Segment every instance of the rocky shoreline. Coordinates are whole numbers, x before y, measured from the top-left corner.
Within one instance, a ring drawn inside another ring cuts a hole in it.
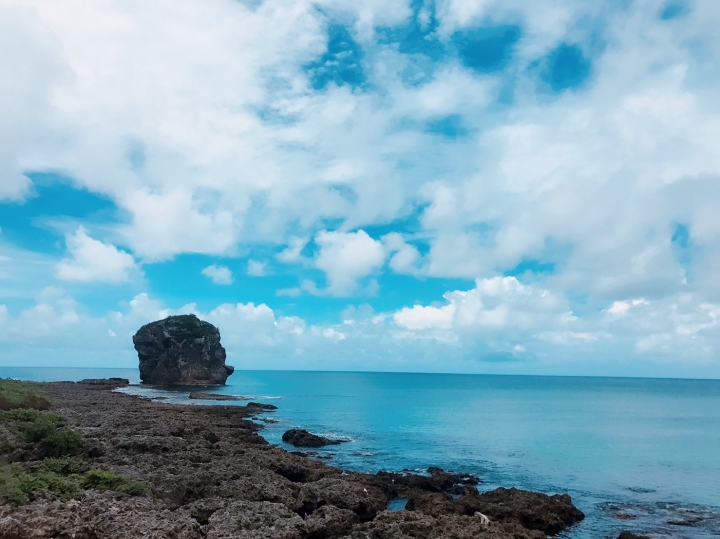
[[[45,491],[20,505],[0,505],[0,537],[9,539],[50,538],[137,538],[210,539],[241,538],[318,539],[448,539],[452,538],[541,539],[565,530],[585,517],[565,494],[552,496],[515,489],[499,489],[479,494],[476,478],[432,468],[427,476],[381,472],[375,475],[344,472],[301,453],[291,453],[267,443],[257,432],[261,427],[248,419],[266,410],[258,406],[186,406],[153,401],[111,391],[116,383],[43,383],[43,389],[54,403],[54,411],[65,417],[69,426],[82,436],[83,444],[76,457],[94,468],[105,469],[148,485],[142,496],[88,489],[82,496],[67,500]],[[32,455],[19,454],[24,466],[32,466]],[[398,499],[404,502],[405,510],[388,511]]]

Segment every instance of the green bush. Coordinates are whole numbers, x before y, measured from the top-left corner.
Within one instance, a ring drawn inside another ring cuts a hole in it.
[[[46,458],[61,457],[76,454],[82,443],[82,436],[73,430],[63,429],[54,432],[46,436],[40,443],[40,453],[41,457]]]
[[[49,458],[43,461],[40,467],[40,470],[54,473],[65,476],[82,473],[85,466],[81,460],[71,457],[65,457],[63,458]]]
[[[25,474],[20,465],[12,465],[10,466],[4,466],[0,468],[0,501],[2,501],[16,505],[22,503],[25,499],[25,494],[22,488],[22,480]]]
[[[113,491],[134,496],[145,494],[146,488],[146,483],[127,478],[111,470],[94,469],[82,474],[74,472],[82,467],[82,463],[74,459],[49,459],[41,465],[37,471],[30,473],[26,471],[18,464],[0,467],[0,503],[9,503],[18,505],[34,499],[35,494],[41,490],[47,490],[64,500],[80,497],[84,490],[91,489],[102,491]]]
[[[82,485],[84,489],[93,489],[101,491],[111,490],[131,495],[141,495],[145,493],[147,487],[145,482],[132,480],[121,475],[114,471],[110,470],[93,469],[88,471],[85,475]]]
[[[19,431],[27,442],[35,443],[40,441],[46,437],[56,429],[64,420],[60,415],[45,411],[41,411],[33,409],[15,409],[8,411],[0,412],[0,420]]]
[[[32,498],[32,494],[37,491],[43,489],[49,490],[63,499],[69,499],[77,497],[82,494],[81,481],[82,483],[82,477],[76,474],[65,476],[49,471],[42,471],[32,474],[26,474],[22,480],[21,487],[22,491],[27,494]]]
[[[6,379],[0,379],[0,410],[23,409],[29,409],[46,410],[52,408],[52,403],[45,393],[40,389],[41,385],[37,383]]]

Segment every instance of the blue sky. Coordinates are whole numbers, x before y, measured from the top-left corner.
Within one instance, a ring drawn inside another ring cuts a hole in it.
[[[720,377],[720,130],[719,5],[712,0],[676,1],[467,0],[355,2],[335,0],[105,2],[100,4],[35,0],[0,6],[0,159],[0,365],[134,366],[131,336],[142,323],[176,313],[193,312],[219,326],[232,364],[242,368],[333,369],[593,375]]]

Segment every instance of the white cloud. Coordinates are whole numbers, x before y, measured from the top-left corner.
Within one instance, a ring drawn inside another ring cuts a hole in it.
[[[282,251],[277,256],[278,260],[285,263],[295,263],[303,261],[302,251],[306,246],[308,242],[308,238],[296,237],[291,237],[289,240],[288,247]]]
[[[233,275],[230,269],[224,266],[220,266],[213,264],[203,269],[201,273],[213,281],[213,283],[220,285],[231,285],[234,281]]]
[[[380,269],[384,263],[385,253],[381,242],[374,240],[363,230],[349,233],[320,231],[317,235],[315,241],[320,250],[315,260],[316,267],[326,273],[328,281],[327,294],[338,296],[345,296],[350,295],[358,289],[358,280],[363,278]]]
[[[395,313],[393,316],[395,323],[404,328],[412,330],[443,329],[451,329],[453,325],[453,320],[456,308],[456,304],[449,304],[441,307],[437,307],[416,305],[411,308],[406,307]]]
[[[337,341],[345,340],[347,336],[343,333],[338,331],[333,328],[325,328],[319,331],[322,335],[322,336],[330,340]]]
[[[49,88],[63,71],[52,49],[57,43],[52,33],[38,26],[31,6],[4,2],[0,7],[0,55],[4,60],[0,65],[0,117],[2,121],[0,128],[0,200],[21,200],[32,192],[30,180],[24,175],[23,155],[30,151],[40,142],[38,135],[47,128],[48,119],[54,113],[48,100]]]
[[[406,243],[405,239],[398,233],[391,233],[382,237],[381,239],[386,249],[390,255],[389,267],[395,272],[401,274],[417,274],[421,272],[418,267],[421,257],[418,249],[413,245]]]
[[[614,315],[622,315],[627,314],[629,310],[635,307],[642,305],[646,305],[649,303],[645,300],[641,298],[628,301],[614,301],[612,305],[607,309],[607,312]]]
[[[14,333],[21,338],[25,337],[29,339],[53,337],[57,336],[59,332],[71,331],[78,328],[82,319],[78,311],[79,304],[62,290],[54,287],[47,287],[37,295],[35,305],[22,311],[18,317],[18,323],[10,328],[10,333]]]
[[[247,274],[250,276],[254,276],[259,277],[268,275],[268,266],[267,262],[263,262],[251,259],[247,263]]]
[[[128,281],[132,272],[137,270],[137,266],[132,256],[112,245],[103,243],[88,236],[86,229],[82,226],[77,228],[75,232],[66,236],[66,243],[69,256],[56,265],[56,278],[66,281],[91,282],[100,282],[116,284]]]
[[[393,320],[399,326],[412,332],[407,336],[430,337],[445,341],[460,340],[470,349],[484,350],[484,354],[503,353],[507,354],[518,353],[518,344],[525,350],[545,338],[541,335],[551,332],[571,332],[580,325],[565,301],[544,289],[521,284],[514,276],[477,280],[475,288],[468,291],[452,291],[445,294],[445,305],[440,305],[404,307],[393,314]]]

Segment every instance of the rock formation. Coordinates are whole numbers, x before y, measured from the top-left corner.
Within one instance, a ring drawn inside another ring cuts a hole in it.
[[[138,353],[141,383],[157,385],[223,385],[235,369],[231,366],[225,366],[226,352],[220,342],[220,334],[217,328],[210,323],[200,320],[194,315],[173,316],[142,326],[133,337],[134,346]]]
[[[282,434],[282,441],[297,447],[320,447],[328,445],[336,445],[342,443],[340,440],[334,440],[313,434],[303,429],[291,429]]]
[[[649,537],[644,535],[640,535],[633,533],[629,531],[624,531],[619,534],[617,539],[649,539]]]

